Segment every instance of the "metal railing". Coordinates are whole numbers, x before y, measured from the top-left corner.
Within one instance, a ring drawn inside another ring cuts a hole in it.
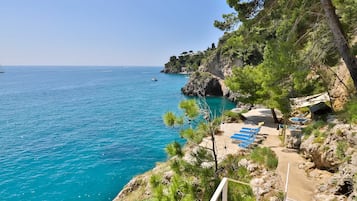
[[[221,181],[215,192],[211,198],[210,201],[218,201],[221,196],[221,201],[228,201],[228,185],[229,181],[230,181],[241,184],[245,185],[250,186],[250,184],[243,182],[228,178],[224,177]]]
[[[228,185],[229,181],[245,185],[250,186],[250,184],[232,179],[224,177],[221,181],[215,192],[211,198],[210,201],[228,201]],[[286,179],[284,193],[284,201],[291,201],[293,200],[287,197],[288,189],[288,185],[290,169],[290,163],[288,163]],[[218,199],[221,198],[220,200]]]

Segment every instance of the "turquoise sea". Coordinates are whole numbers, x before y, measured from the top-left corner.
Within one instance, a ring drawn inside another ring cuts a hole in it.
[[[165,127],[162,122],[162,115],[168,111],[178,111],[177,106],[180,100],[186,99],[179,90],[188,79],[182,75],[170,75],[159,73],[162,67],[40,67],[33,66],[6,67],[2,67],[5,72],[0,74],[0,199],[4,201],[23,200],[112,200],[127,182],[134,176],[150,169],[159,161],[163,161],[167,159],[164,149],[165,145],[175,140],[180,140],[177,131]],[[208,103],[214,108],[233,108],[234,104],[222,98],[211,98]],[[157,78],[157,82],[152,81],[153,76]]]

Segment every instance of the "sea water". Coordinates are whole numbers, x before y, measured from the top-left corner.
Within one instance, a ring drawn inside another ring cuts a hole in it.
[[[180,89],[187,80],[186,76],[180,75],[171,75],[159,73],[162,67],[49,67],[2,67],[6,71],[0,75],[0,199],[5,201],[24,200],[112,200],[127,182],[134,176],[144,172],[154,167],[156,162],[166,160],[167,156],[164,151],[165,145],[173,141],[180,141],[177,130],[164,127],[161,116],[168,111],[178,112],[178,103],[186,98],[181,94]],[[234,107],[233,103],[221,98],[212,98],[208,100],[212,108],[221,109],[230,109]],[[154,76],[159,81],[151,81]]]

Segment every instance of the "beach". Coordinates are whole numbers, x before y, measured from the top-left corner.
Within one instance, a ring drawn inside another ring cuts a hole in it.
[[[226,155],[238,153],[244,149],[238,147],[229,137],[244,127],[257,127],[259,122],[265,122],[256,138],[261,138],[262,142],[258,146],[270,147],[277,155],[279,162],[277,169],[277,173],[281,178],[282,183],[285,184],[288,165],[290,162],[290,171],[288,185],[288,197],[290,200],[303,201],[311,201],[314,193],[314,190],[318,184],[323,183],[328,175],[321,178],[309,177],[305,170],[301,168],[303,164],[308,162],[295,151],[287,149],[281,146],[281,142],[279,138],[279,130],[277,130],[277,126],[273,120],[270,109],[253,109],[248,112],[243,114],[247,119],[244,123],[225,123],[221,125],[221,129],[223,132],[219,135],[215,136],[218,158],[220,162]],[[211,146],[211,142],[209,137],[206,137],[201,144],[203,146]],[[320,175],[324,175],[321,171]]]

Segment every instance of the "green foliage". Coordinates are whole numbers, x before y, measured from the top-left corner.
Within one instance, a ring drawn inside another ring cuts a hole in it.
[[[194,99],[189,99],[191,100],[185,100],[181,102],[180,102],[179,106],[181,110],[182,109],[187,117],[191,119],[196,118],[199,114],[199,107]]]
[[[318,137],[320,136],[320,138],[318,139],[316,139],[316,143],[321,143],[324,139],[325,136],[320,133],[319,129],[327,125],[327,123],[323,121],[319,120],[320,121],[316,121],[309,125],[303,128],[302,127],[302,131],[305,136],[305,138],[313,134]]]
[[[150,178],[149,184],[150,182],[151,187],[155,188],[159,186],[161,183],[161,176],[156,174],[153,174]]]
[[[238,17],[237,19],[236,13],[232,13],[228,14],[223,14],[222,17],[223,17],[223,21],[214,20],[214,26],[219,29],[223,31],[232,31],[236,26],[238,22]]]
[[[171,182],[167,185],[158,184],[153,180],[154,185],[152,185],[155,200],[187,200],[208,200],[213,193],[219,182],[219,178],[217,176],[218,161],[213,157],[215,153],[214,149],[210,149],[199,147],[191,154],[192,157],[191,164],[182,159],[184,153],[179,143],[175,142],[166,146],[166,151],[170,157],[177,156],[170,160],[170,167],[175,174]],[[180,109],[182,109],[184,114],[183,116],[176,116],[171,112],[166,113],[164,116],[164,123],[172,127],[175,125],[182,125],[180,133],[181,137],[185,138],[191,146],[195,146],[202,141],[202,138],[209,135],[214,135],[220,123],[220,119],[211,117],[211,113],[207,104],[203,101],[198,104],[194,99],[182,101],[179,105]],[[213,163],[216,165],[212,167],[202,167],[203,162]],[[209,114],[209,118],[203,120],[202,116]]]
[[[201,64],[202,64],[204,59],[209,56],[210,52],[214,50],[215,48],[213,44],[212,49],[209,48],[207,51],[202,52],[198,52],[194,53],[193,51],[186,52],[182,52],[181,55],[177,56],[171,56],[169,60],[170,61],[165,64],[165,69],[169,71],[171,73],[179,73],[184,71],[188,72],[192,72],[196,71]]]
[[[175,125],[176,121],[176,117],[174,113],[172,112],[168,112],[166,113],[165,113],[163,117],[164,123],[166,126],[173,127]]]
[[[345,108],[340,116],[341,116],[347,120],[350,124],[356,124],[357,122],[357,98],[355,97],[354,96],[345,106]]]
[[[270,148],[266,147],[255,147],[250,154],[250,159],[255,162],[259,164],[263,165],[268,169],[272,170],[276,169],[276,168],[278,164],[278,160],[275,154]]]
[[[230,182],[228,186],[228,200],[233,201],[255,201],[256,199],[254,196],[252,189],[248,186],[240,184],[234,183],[235,182]]]
[[[229,155],[228,155],[220,164],[222,171],[223,169],[222,176],[248,183],[251,179],[250,172],[244,167],[238,165],[239,161],[245,156]],[[249,186],[244,185],[235,183],[233,182],[229,182],[228,199],[229,200],[235,200],[239,201],[246,200],[255,200],[252,190]]]
[[[193,129],[191,128],[187,128],[189,129],[181,130],[180,132],[180,136],[186,139],[191,142],[193,142],[197,144],[201,142],[203,137],[202,135],[198,135],[200,134]]]
[[[341,160],[344,160],[346,156],[345,154],[348,148],[348,142],[346,141],[338,141],[336,149],[336,153],[337,157]]]
[[[227,111],[224,111],[223,116],[224,121],[233,122],[241,122],[243,117],[242,117],[241,113],[237,113],[229,110],[225,110]]]
[[[325,141],[326,137],[326,133],[325,132],[321,132],[318,130],[314,130],[313,133],[315,137],[313,141],[313,143],[317,143],[321,144]]]
[[[276,196],[277,196],[278,200],[276,201],[284,201],[285,199],[285,193],[283,191],[279,191],[281,192],[278,192]]]
[[[165,149],[165,150],[168,154],[171,157],[175,156],[182,157],[183,157],[184,154],[180,144],[178,142],[174,142],[172,143],[167,145]]]

